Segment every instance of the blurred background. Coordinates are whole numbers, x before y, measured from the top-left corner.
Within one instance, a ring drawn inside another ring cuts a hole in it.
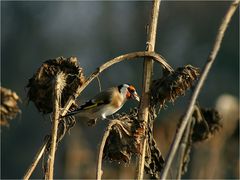
[[[76,1],[72,2],[58,1],[40,2],[36,1],[28,2],[1,1],[1,86],[12,89],[22,98],[20,106],[22,114],[10,123],[10,127],[1,127],[1,179],[17,179],[22,178],[38,149],[41,145],[44,137],[50,130],[50,120],[48,116],[40,114],[32,102],[28,104],[26,96],[27,92],[26,86],[28,81],[45,60],[62,56],[66,57],[73,56],[77,57],[87,76],[99,66],[108,60],[125,53],[145,50],[146,44],[146,27],[148,23],[151,10],[151,2],[92,2]],[[220,51],[200,95],[199,102],[203,107],[217,107],[222,113],[224,128],[209,141],[197,144],[192,149],[188,172],[183,178],[239,178],[239,156],[238,152],[239,132],[239,8],[227,29]],[[224,15],[230,5],[230,1],[216,1],[212,2],[204,1],[162,1],[160,9],[156,46],[156,51],[165,57],[174,68],[190,64],[197,67],[202,68],[210,52],[219,26]],[[57,150],[55,166],[55,178],[95,178],[96,159],[98,148],[106,123],[101,120],[95,127],[89,127],[79,122],[63,140]],[[161,111],[155,125],[155,137],[158,145],[165,158],[174,133],[178,120],[185,110],[190,96],[190,91],[184,97],[180,97],[174,104],[168,103],[168,108]],[[130,83],[135,85],[141,95],[143,61],[139,59],[134,62],[122,62],[110,68],[100,75],[101,84],[103,89],[123,83]],[[134,178],[136,165],[134,161],[128,165],[105,162],[103,178]],[[93,81],[78,99],[86,100],[99,92],[97,81]],[[32,176],[32,178],[42,178],[41,161]],[[160,66],[155,63],[154,78],[160,78],[161,74]],[[131,107],[137,106],[137,102],[128,102],[121,111],[127,111]]]

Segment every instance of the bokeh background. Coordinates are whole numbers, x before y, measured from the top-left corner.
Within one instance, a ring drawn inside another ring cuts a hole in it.
[[[122,54],[146,49],[146,30],[151,10],[151,2],[117,2],[101,1],[95,2],[77,1],[71,2],[63,1],[27,2],[1,1],[1,86],[15,90],[22,100],[20,107],[22,111],[21,115],[10,123],[10,127],[1,127],[1,179],[21,179],[42,142],[44,137],[50,131],[50,123],[49,116],[44,116],[38,112],[33,103],[28,104],[26,96],[27,92],[26,86],[28,81],[45,60],[61,56],[67,57],[76,56],[84,70],[86,76],[93,72],[95,68],[112,58]],[[239,134],[238,122],[239,118],[239,8],[229,25],[219,53],[199,98],[199,103],[205,107],[215,107],[217,102],[219,107],[227,112],[223,114],[224,128],[214,138],[206,142],[195,145],[192,150],[188,173],[183,177],[188,178],[239,178],[239,156],[238,152]],[[156,51],[164,56],[174,68],[189,64],[202,68],[212,47],[218,28],[225,13],[230,5],[230,1],[165,1],[161,3],[156,44]],[[97,151],[106,123],[102,120],[94,127],[88,127],[80,121],[64,139],[57,151],[55,166],[55,178],[95,178],[95,172]],[[161,111],[155,125],[155,136],[158,146],[166,157],[178,120],[183,113],[189,100],[190,91],[184,97],[180,97],[174,104],[168,104],[168,108]],[[101,84],[103,89],[126,82],[134,84],[141,94],[143,61],[139,59],[134,62],[122,62],[112,67],[100,75]],[[104,173],[103,178],[133,178],[135,174],[135,164],[133,158],[133,163],[128,165],[104,162]],[[98,84],[95,80],[83,93],[78,100],[85,100],[99,92]],[[42,178],[41,162],[31,178]],[[155,63],[154,78],[159,78],[161,74],[160,66]],[[137,106],[137,102],[129,102],[121,111],[127,111],[131,107]],[[233,126],[225,130],[229,124]]]

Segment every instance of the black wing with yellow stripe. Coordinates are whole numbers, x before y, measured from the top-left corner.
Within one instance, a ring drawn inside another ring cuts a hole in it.
[[[92,99],[88,101],[87,101],[83,104],[73,111],[66,114],[64,117],[71,116],[78,113],[79,112],[86,110],[91,110],[91,109],[99,107],[106,104],[109,104],[111,99],[111,91],[109,90],[107,91],[105,91],[100,93]]]

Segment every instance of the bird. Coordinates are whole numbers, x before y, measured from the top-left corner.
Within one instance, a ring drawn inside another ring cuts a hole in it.
[[[68,113],[64,116],[62,117],[66,117],[75,115],[78,117],[83,117],[92,120],[96,123],[96,120],[100,118],[102,119],[106,119],[108,115],[109,116],[112,115],[122,108],[126,101],[131,99],[135,100],[140,101],[139,95],[138,94],[134,86],[129,84],[123,84],[113,87],[101,92],[95,96],[91,99],[87,101],[74,110]]]

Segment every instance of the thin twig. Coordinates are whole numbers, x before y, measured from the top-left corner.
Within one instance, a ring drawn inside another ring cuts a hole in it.
[[[96,71],[94,72],[86,79],[84,83],[81,87],[79,86],[76,91],[72,96],[70,96],[66,104],[65,105],[61,114],[63,116],[67,113],[69,109],[74,102],[75,100],[81,93],[90,83],[92,81],[101,73],[108,68],[115,64],[120,62],[124,60],[133,60],[137,58],[144,57],[150,57],[154,59],[154,60],[162,65],[162,67],[171,72],[174,70],[172,68],[161,55],[154,52],[140,51],[138,52],[134,52],[122,55],[119,56],[108,61],[99,67],[98,67]],[[42,151],[44,151],[48,142],[44,142],[42,146],[40,147],[39,152]],[[42,155],[43,154],[36,154],[41,156],[38,157],[41,158]],[[31,170],[33,171],[36,166]],[[32,174],[29,174],[29,178],[31,175]],[[31,167],[32,166],[28,167],[31,168]],[[37,162],[32,162],[35,163]]]
[[[45,149],[50,138],[50,136],[46,136],[44,139],[44,142],[42,146],[41,146],[36,154],[36,156],[34,158],[32,163],[25,174],[23,178],[23,180],[28,180],[33,172],[39,161],[44,153]]]
[[[187,148],[189,144],[188,145],[189,134],[190,136],[190,131],[192,123],[192,120],[190,119],[187,125],[187,127],[181,140],[181,146],[179,152],[179,157],[178,168],[177,175],[176,179],[180,180],[182,175],[183,165],[184,157],[186,152],[186,148]]]
[[[146,58],[144,62],[143,86],[143,88],[139,112],[139,121],[141,121],[145,123],[146,126],[148,122],[149,108],[148,110],[149,104],[149,96],[150,86],[152,78],[153,66],[153,62],[152,58]],[[149,33],[147,39],[147,51],[150,52],[154,51],[155,47],[156,36],[158,19],[160,4],[160,0],[154,0],[152,7],[152,8]],[[144,173],[144,165],[145,161],[146,151],[147,138],[145,137],[144,137],[142,146],[141,147],[141,152],[139,156],[138,162],[137,173],[137,179],[139,180],[143,179]],[[146,134],[146,127],[144,127],[144,134]]]
[[[106,142],[112,128],[112,126],[113,126],[119,122],[119,120],[112,120],[109,124],[104,133],[101,143],[99,150],[98,159],[97,167],[97,171],[96,176],[97,180],[101,180],[102,175],[103,173],[102,169],[102,165],[103,153]]]
[[[99,89],[100,93],[102,91],[101,82],[99,76],[97,76],[97,78]]]
[[[65,75],[66,74],[60,73],[58,74],[57,74],[55,83],[54,84],[53,104],[53,111],[52,126],[51,143],[50,147],[50,151],[48,159],[48,165],[46,179],[50,179],[51,180],[53,179],[54,169],[55,154],[56,150],[57,136],[58,126],[60,114],[60,107],[61,93],[65,85],[66,80]]]
[[[204,83],[206,79],[210,69],[215,59],[220,47],[224,34],[231,19],[233,15],[239,4],[240,0],[235,0],[231,5],[226,14],[222,22],[217,34],[212,50],[204,67],[202,73],[194,91],[187,109],[183,118],[183,120],[178,131],[175,135],[174,140],[170,148],[170,150],[166,160],[166,163],[164,167],[163,172],[161,176],[161,179],[166,179],[168,172],[174,157],[177,150],[184,131],[189,120],[193,112],[195,103],[197,98]]]

